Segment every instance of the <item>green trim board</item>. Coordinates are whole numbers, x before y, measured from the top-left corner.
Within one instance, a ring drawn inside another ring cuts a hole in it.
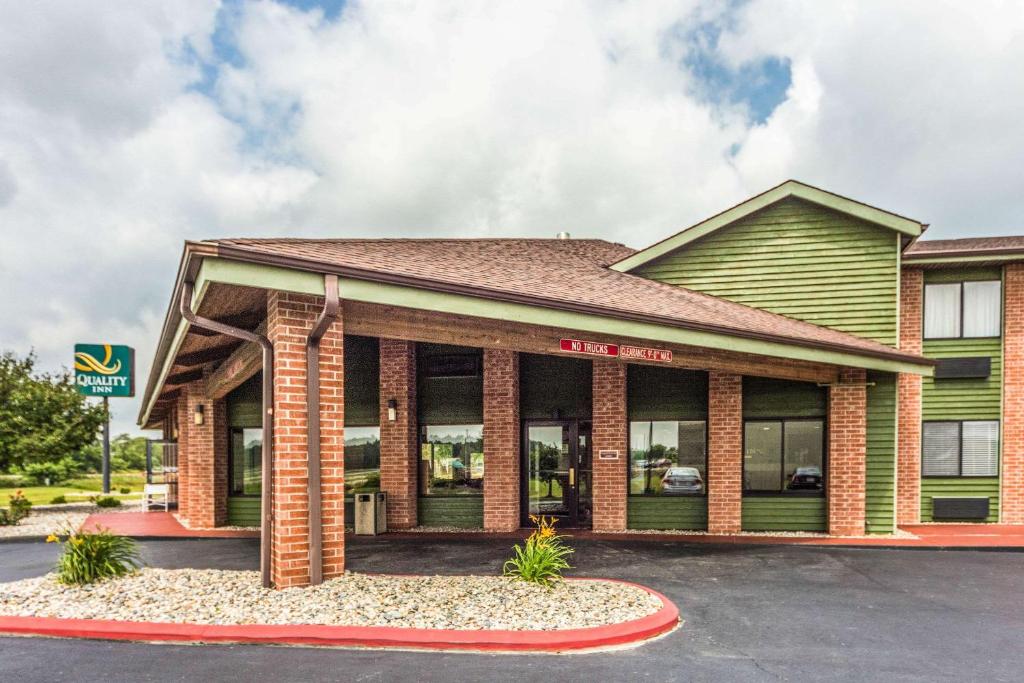
[[[988,497],[990,501],[989,515],[984,523],[995,523],[999,521],[999,512],[1000,490],[999,477],[929,477],[921,479],[921,522],[934,522],[932,515],[932,497]]]
[[[966,282],[973,281],[1002,280],[1002,268],[997,266],[969,266],[955,269],[927,270],[923,271],[923,279],[925,284]]]
[[[899,245],[889,230],[801,200],[789,197],[634,269],[636,275],[702,292],[743,304],[896,346],[898,322]]]
[[[478,529],[483,528],[483,496],[448,496],[424,497],[420,496],[418,500],[418,522],[419,526],[436,527],[448,527],[472,529]]]
[[[866,529],[868,533],[892,533],[895,528],[896,462],[897,402],[896,375],[884,373],[869,373],[867,392],[866,475]]]
[[[707,530],[707,499],[703,496],[629,496],[627,503],[627,529],[672,530]]]
[[[227,502],[227,524],[233,526],[260,527],[261,498],[255,496],[229,496]]]
[[[786,495],[776,496],[744,496],[742,500],[741,527],[743,531],[797,531],[820,532],[827,531],[827,500],[823,497],[810,497]]]
[[[793,180],[789,180],[777,186],[647,248],[639,251],[611,266],[615,270],[626,272],[633,270],[676,249],[708,235],[722,228],[780,201],[791,198],[797,198],[824,208],[916,238],[923,232],[924,225],[917,221]]]

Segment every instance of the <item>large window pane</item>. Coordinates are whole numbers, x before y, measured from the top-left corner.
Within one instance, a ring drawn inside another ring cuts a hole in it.
[[[962,423],[962,460],[961,475],[966,476],[998,476],[999,426],[999,421],[973,421]]]
[[[923,424],[922,437],[922,476],[959,476],[959,468],[960,424],[955,422],[929,422]]]
[[[816,421],[787,421],[784,426],[784,473],[786,490],[795,491],[821,491],[824,487],[823,469],[824,455],[824,422]]]
[[[421,447],[420,472],[420,495],[482,495],[484,471],[483,425],[438,425],[426,427],[424,431],[424,440]]]
[[[345,494],[350,495],[357,493],[376,492],[380,490],[380,430],[378,426],[368,427],[345,427],[344,436]]]
[[[744,455],[744,490],[750,491],[777,492],[781,490],[782,474],[782,423],[778,421],[750,421],[745,424]]]
[[[704,421],[633,421],[630,426],[630,494],[677,495],[699,495],[705,493],[706,467],[706,425]]]
[[[262,429],[258,428],[231,429],[230,472],[231,495],[240,496],[247,495],[257,496],[261,494],[262,442]]]
[[[953,284],[931,284],[925,286],[924,338],[947,338],[960,336],[960,299],[961,287],[959,283]]]
[[[1001,333],[1001,283],[996,281],[963,282],[963,337],[998,337]]]

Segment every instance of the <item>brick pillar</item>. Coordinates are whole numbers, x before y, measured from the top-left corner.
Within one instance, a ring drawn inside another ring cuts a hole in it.
[[[520,445],[519,374],[518,353],[513,351],[484,349],[483,405],[485,464],[484,489],[484,529],[491,531],[513,531],[520,527]]]
[[[718,372],[709,372],[708,446],[708,532],[714,534],[738,533],[742,527],[742,442],[743,438],[742,405],[742,376]]]
[[[829,457],[827,465],[828,477],[827,493],[828,501],[828,521],[829,533],[833,535],[858,536],[865,534],[866,478],[866,420],[867,398],[865,369],[843,368],[840,372],[839,384],[831,386],[829,396]]]
[[[1009,264],[1005,266],[1004,277],[1003,401],[1000,518],[1002,523],[1024,524],[1024,264]]]
[[[399,529],[415,527],[417,523],[418,432],[417,419],[416,368],[416,342],[380,338],[380,378],[381,490],[388,494],[387,519],[389,528]],[[395,421],[388,420],[388,400],[397,400],[397,412]]]
[[[177,496],[178,502],[177,511],[178,517],[187,524],[189,512],[188,508],[190,484],[189,479],[189,430],[193,419],[189,411],[184,389],[182,389],[176,401],[176,405],[178,425],[178,451]]]
[[[192,528],[209,528],[225,524],[227,520],[227,475],[228,435],[226,401],[207,399],[205,380],[200,379],[192,382],[181,388],[188,420],[188,448],[187,483],[184,489],[179,488],[179,500],[186,499],[186,513],[180,513]],[[200,405],[203,411],[203,425],[194,424],[194,413]]]
[[[322,298],[272,290],[268,297],[267,334],[274,347],[274,386],[273,523],[271,573],[276,588],[308,585],[310,573],[307,478],[306,345],[308,335],[322,306]],[[344,567],[344,379],[342,322],[334,321],[320,343],[321,470],[323,574],[325,579],[342,574]]]
[[[913,524],[920,522],[920,472],[922,397],[922,377],[916,374],[900,373],[897,379],[898,420],[897,439],[897,524]],[[922,353],[923,289],[923,271],[919,269],[904,269],[901,276],[900,309],[900,349],[912,353]]]
[[[628,435],[626,392],[626,363],[609,360],[594,360],[593,365],[592,465],[593,529],[604,531],[620,531],[626,528],[627,499]],[[617,457],[613,459],[603,459],[598,456],[603,451],[617,451]]]

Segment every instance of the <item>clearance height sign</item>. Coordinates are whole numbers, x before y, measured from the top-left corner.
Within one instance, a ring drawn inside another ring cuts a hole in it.
[[[560,350],[568,352],[608,357],[617,357],[627,360],[637,360],[670,363],[673,357],[671,350],[636,346],[632,345],[622,345],[573,339],[560,339]]]
[[[106,344],[75,344],[75,380],[79,393],[89,396],[112,397],[130,397],[134,395],[134,351],[131,347]]]

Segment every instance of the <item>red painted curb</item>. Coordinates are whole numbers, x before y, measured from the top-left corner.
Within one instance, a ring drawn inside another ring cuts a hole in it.
[[[672,630],[679,623],[679,612],[675,605],[659,592],[631,582],[608,579],[640,588],[661,600],[662,608],[656,613],[628,622],[589,628],[543,631],[415,629],[411,628],[314,625],[212,625],[34,617],[0,616],[0,633],[11,635],[37,635],[55,637],[156,642],[280,644],[300,645],[498,652],[561,652],[593,649],[644,641]]]

